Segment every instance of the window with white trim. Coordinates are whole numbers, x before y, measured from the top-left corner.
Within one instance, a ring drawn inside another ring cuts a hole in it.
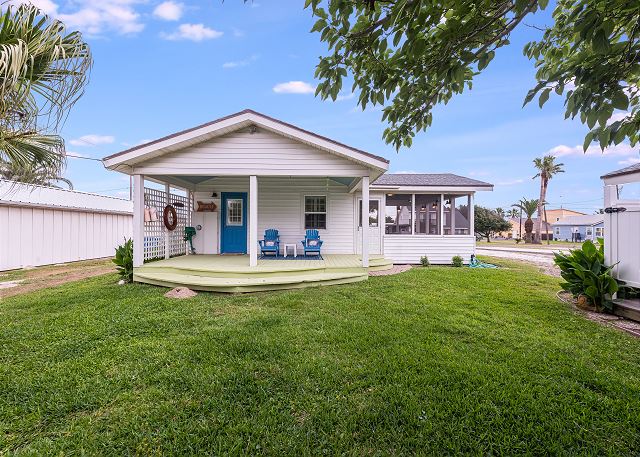
[[[243,226],[243,199],[227,199],[226,224],[228,226]]]
[[[327,207],[326,196],[304,196],[304,221],[305,229],[327,229]]]
[[[595,231],[596,235],[596,237],[604,237],[604,227],[596,227]]]

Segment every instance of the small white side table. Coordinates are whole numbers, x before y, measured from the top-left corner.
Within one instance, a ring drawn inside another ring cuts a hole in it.
[[[297,257],[297,244],[293,243],[295,244],[284,244],[284,255],[285,259],[287,257],[288,249],[292,247],[294,259],[295,258]]]

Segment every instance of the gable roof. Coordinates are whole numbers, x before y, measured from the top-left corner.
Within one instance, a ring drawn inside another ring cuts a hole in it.
[[[398,173],[394,174],[384,174],[377,179],[372,185],[377,186],[400,186],[423,187],[480,187],[493,188],[492,184],[477,180],[448,173],[426,174],[409,174]]]
[[[553,226],[592,226],[604,223],[604,215],[597,214],[594,215],[568,216],[564,218],[557,222],[552,223]]]
[[[129,165],[141,162],[149,158],[155,157],[215,138],[251,125],[256,125],[271,131],[300,141],[340,156],[353,160],[382,171],[387,170],[389,161],[384,158],[344,144],[329,138],[249,109],[241,111],[192,128],[177,132],[147,143],[130,148],[103,158],[103,163],[107,168],[118,169],[120,165]]]
[[[640,172],[640,163],[637,163],[621,169],[614,171],[613,171],[602,176],[601,175],[601,179],[609,178],[614,177],[621,176],[638,172]]]

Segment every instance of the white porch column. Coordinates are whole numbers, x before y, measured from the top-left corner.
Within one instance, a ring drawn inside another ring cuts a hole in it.
[[[164,228],[165,247],[164,249],[165,255],[165,259],[169,259],[170,257],[170,232],[166,227],[162,227]],[[166,205],[170,204],[170,185],[167,183],[165,183],[165,191]]]
[[[361,215],[362,237],[361,235],[362,243],[362,263],[363,267],[368,268],[369,266],[369,203],[370,199],[369,190],[369,183],[370,179],[368,175],[362,178],[362,210]]]
[[[411,235],[415,235],[416,215],[415,194],[411,194],[411,219],[410,217],[411,223]]]
[[[257,266],[258,250],[258,185],[257,176],[250,176],[249,197],[249,242],[250,266],[253,267]]]
[[[474,221],[475,217],[474,198],[474,195],[475,194],[471,193],[468,198],[469,212],[470,231],[470,235],[473,235],[475,238],[475,225]]]
[[[142,266],[144,262],[144,210],[145,206],[144,197],[144,175],[137,174],[133,176],[133,231],[132,235],[133,245],[133,266],[138,267]]]

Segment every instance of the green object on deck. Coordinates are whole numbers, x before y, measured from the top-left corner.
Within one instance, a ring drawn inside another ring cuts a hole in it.
[[[191,254],[195,254],[195,250],[193,244],[193,239],[196,235],[196,230],[194,227],[188,226],[184,228],[184,235],[183,240],[189,242]]]

